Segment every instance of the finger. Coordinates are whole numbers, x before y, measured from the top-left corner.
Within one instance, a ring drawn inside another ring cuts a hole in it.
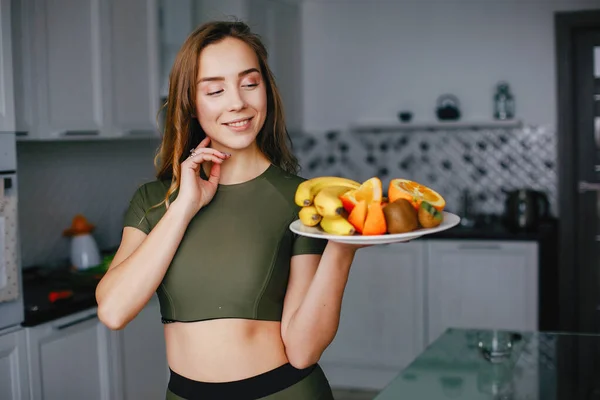
[[[205,153],[200,153],[195,155],[188,158],[182,165],[183,166],[187,164],[194,169],[196,169],[205,161],[211,161],[219,164],[223,162],[223,158],[221,158],[213,154]]]
[[[191,152],[190,157],[193,157],[198,154],[205,153],[210,153],[218,156],[224,159],[225,159],[231,156],[229,153],[225,153],[212,148],[198,148],[200,149],[195,149]]]
[[[220,177],[221,165],[218,163],[214,163],[211,168],[210,173],[208,180],[211,183],[215,185],[218,184]]]

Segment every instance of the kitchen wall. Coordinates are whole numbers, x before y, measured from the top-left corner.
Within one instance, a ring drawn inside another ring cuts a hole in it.
[[[349,124],[359,121],[395,121],[398,110],[409,109],[415,112],[415,119],[419,121],[433,120],[436,98],[443,93],[453,93],[460,98],[465,120],[491,118],[494,86],[499,80],[508,80],[515,95],[518,116],[529,124],[556,124],[556,86],[553,13],[561,10],[598,9],[598,1],[570,0],[445,0],[397,1],[383,0],[316,0],[302,2],[303,71],[304,93],[303,114],[304,128],[310,132],[323,132],[333,129],[345,129]]]
[[[157,140],[112,140],[92,142],[18,142],[17,147],[19,182],[19,221],[21,233],[23,267],[51,264],[69,257],[70,239],[62,236],[62,231],[70,227],[73,216],[81,212],[97,228],[93,233],[100,248],[104,249],[118,246],[122,227],[122,219],[130,198],[138,185],[154,178],[153,158],[158,144]]]
[[[556,122],[556,65],[554,43],[554,11],[598,9],[598,1],[570,0],[545,0],[525,1],[503,0],[425,0],[417,1],[315,0],[302,3],[302,33],[303,129],[308,135],[297,141],[305,176],[337,174],[363,180],[375,175],[381,177],[385,186],[393,176],[413,179],[436,189],[446,197],[449,210],[461,213],[461,197],[467,189],[473,198],[476,212],[502,214],[506,192],[516,188],[532,188],[544,191],[549,196],[552,214],[557,215]],[[502,80],[507,81],[516,100],[516,117],[523,121],[523,129],[468,129],[399,131],[384,134],[354,133],[348,129],[353,124],[382,124],[398,122],[397,111],[408,110],[414,113],[413,122],[435,122],[436,99],[442,94],[451,93],[459,97],[463,122],[492,120],[495,85]]]

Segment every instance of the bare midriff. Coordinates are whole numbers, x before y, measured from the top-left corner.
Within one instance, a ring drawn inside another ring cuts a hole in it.
[[[178,374],[193,380],[205,382],[225,382],[239,380],[258,375],[278,367],[288,362],[281,336],[281,323],[277,321],[264,321],[240,319],[217,319],[197,322],[177,322],[166,324],[164,328],[168,363],[170,368]]]

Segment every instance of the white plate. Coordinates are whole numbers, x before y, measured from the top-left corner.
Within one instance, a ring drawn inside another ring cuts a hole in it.
[[[398,234],[372,235],[364,235],[356,234],[348,236],[328,234],[322,230],[319,226],[309,227],[305,225],[298,219],[290,224],[290,230],[299,235],[316,238],[329,240],[343,243],[376,245],[377,244],[385,244],[409,241],[418,238],[422,236],[439,232],[449,229],[457,225],[460,221],[460,217],[454,214],[444,211],[444,220],[438,227],[426,229],[422,228],[410,232]]]

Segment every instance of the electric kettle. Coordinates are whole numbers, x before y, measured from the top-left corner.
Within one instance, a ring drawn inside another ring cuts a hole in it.
[[[546,194],[540,191],[528,189],[519,189],[508,192],[505,201],[505,221],[509,228],[526,231],[536,230],[550,215],[549,208],[549,202]]]
[[[73,219],[71,227],[63,232],[64,236],[71,237],[71,241],[70,260],[72,265],[75,269],[82,270],[96,266],[101,264],[101,258],[99,250],[95,240],[91,233],[95,227],[87,221],[83,215],[78,214]]]

